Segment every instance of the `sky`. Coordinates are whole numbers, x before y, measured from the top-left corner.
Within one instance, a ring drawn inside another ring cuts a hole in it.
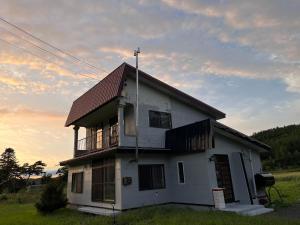
[[[250,1],[208,0],[169,0],[153,1],[141,0],[121,1],[113,0],[105,1],[89,0],[81,1],[59,0],[53,1],[31,0],[0,0],[0,17],[18,26],[50,44],[76,57],[71,57],[23,33],[0,20],[0,152],[7,147],[14,148],[20,163],[42,160],[47,163],[47,169],[57,168],[59,161],[72,158],[73,140],[73,129],[64,127],[65,120],[73,101],[124,61],[134,65],[135,61],[133,51],[138,45],[141,49],[140,62],[140,69],[209,104],[226,113],[226,118],[219,121],[247,134],[274,127],[299,123],[300,109],[300,0],[254,0]]]

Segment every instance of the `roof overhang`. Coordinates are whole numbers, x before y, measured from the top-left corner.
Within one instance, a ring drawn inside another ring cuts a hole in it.
[[[214,128],[214,132],[215,132],[222,135],[250,148],[256,150],[261,153],[268,153],[271,151],[271,147],[251,137],[227,126],[223,124],[216,122],[213,123]]]
[[[116,147],[103,150],[88,153],[84,155],[74,158],[60,162],[60,166],[73,166],[80,165],[88,163],[90,163],[92,160],[107,157],[114,157],[116,153],[117,154],[135,154],[135,148],[133,147]],[[139,148],[139,154],[168,154],[173,152],[169,149],[163,148]]]

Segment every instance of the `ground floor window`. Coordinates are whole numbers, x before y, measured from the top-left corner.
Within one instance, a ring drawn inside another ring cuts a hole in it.
[[[184,166],[183,162],[179,162],[177,163],[178,173],[178,181],[180,184],[184,184],[185,182]]]
[[[146,164],[144,165],[140,165],[138,166],[139,184],[139,190],[144,190],[161,189],[165,188],[165,182],[164,165],[162,164],[154,164],[148,165],[150,164]]]
[[[114,202],[115,200],[115,160],[113,159],[103,159],[101,160],[93,161],[92,166],[92,201],[97,202]]]
[[[83,172],[78,172],[80,173],[72,173],[72,184],[71,191],[75,193],[82,193],[83,191]]]

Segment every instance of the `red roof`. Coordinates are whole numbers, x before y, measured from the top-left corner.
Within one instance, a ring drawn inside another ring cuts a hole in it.
[[[126,63],[123,63],[117,68],[113,71],[97,84],[73,102],[72,106],[65,125],[68,126],[74,124],[78,120],[83,117],[107,103],[116,98],[120,96],[123,87],[123,83],[126,75],[135,76],[135,67],[132,66]],[[139,73],[141,82],[146,82],[153,86],[155,89],[164,90],[176,98],[199,109],[204,112],[216,119],[220,119],[225,117],[224,113],[214,108],[171,86],[147,74],[142,71]]]
[[[68,126],[89,113],[110,101],[116,97],[120,96],[122,89],[123,84],[124,70],[126,65],[127,64],[123,63],[97,84],[73,102],[72,106],[67,119],[65,125]]]

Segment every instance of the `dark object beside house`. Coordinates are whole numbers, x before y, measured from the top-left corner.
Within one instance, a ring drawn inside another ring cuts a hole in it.
[[[259,173],[255,175],[255,180],[257,188],[259,189],[272,186],[275,184],[275,180],[274,176],[270,173]]]
[[[58,185],[54,183],[48,183],[43,192],[39,201],[40,202],[37,202],[35,206],[40,213],[45,214],[50,213],[60,208],[66,207],[67,203],[67,199],[63,191],[63,185]]]

